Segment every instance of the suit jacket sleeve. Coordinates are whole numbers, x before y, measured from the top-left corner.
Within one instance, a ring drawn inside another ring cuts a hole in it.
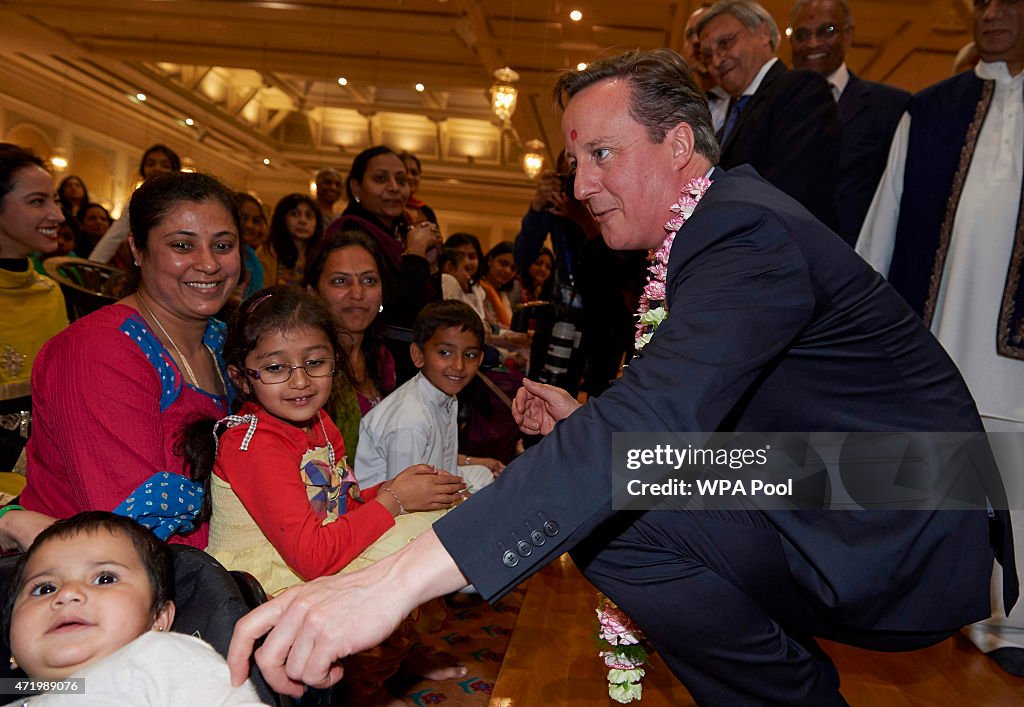
[[[768,214],[739,202],[719,200],[717,205],[702,203],[678,236],[669,269],[671,313],[644,350],[641,358],[632,362],[617,383],[562,422],[541,443],[515,460],[497,480],[433,526],[441,541],[474,586],[489,600],[500,596],[561,553],[570,549],[611,515],[611,438],[614,432],[714,431],[767,367],[780,357],[811,317],[815,299],[804,259],[781,225]],[[531,532],[545,527],[552,529],[539,547],[531,541]],[[532,544],[527,557],[516,551],[520,539]]]

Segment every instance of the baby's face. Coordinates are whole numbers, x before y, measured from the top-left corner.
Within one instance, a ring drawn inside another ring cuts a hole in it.
[[[11,624],[11,648],[19,666],[35,679],[59,680],[112,653],[152,628],[159,617],[162,627],[166,616],[154,617],[151,612],[153,593],[145,568],[130,539],[125,535],[102,530],[96,532],[83,532],[71,537],[50,540],[36,552],[26,566],[24,584],[15,601]]]

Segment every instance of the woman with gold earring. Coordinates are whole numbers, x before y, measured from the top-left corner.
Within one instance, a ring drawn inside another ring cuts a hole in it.
[[[36,420],[28,448],[28,483],[20,498],[25,510],[13,510],[0,515],[0,543],[5,548],[26,548],[40,530],[55,519],[86,510],[110,510],[132,517],[162,537],[203,548],[207,540],[206,526],[196,527],[193,520],[201,505],[201,492],[187,477],[176,444],[177,431],[188,421],[200,415],[221,417],[229,413],[230,390],[221,355],[224,325],[213,318],[236,286],[240,273],[238,216],[232,192],[216,180],[203,174],[174,172],[148,180],[135,193],[129,206],[131,252],[139,267],[139,291],[76,322],[45,346],[37,358],[35,386]]]

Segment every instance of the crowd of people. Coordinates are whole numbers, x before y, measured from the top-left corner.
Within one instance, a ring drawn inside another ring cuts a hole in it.
[[[316,192],[287,194],[272,207],[205,174],[184,172],[173,149],[156,144],[145,151],[127,213],[115,222],[76,175],[55,183],[44,162],[22,147],[0,143],[0,350],[0,471],[23,455],[28,481],[17,502],[0,509],[0,547],[22,553],[4,612],[16,661],[34,678],[80,676],[114,654],[144,666],[171,652],[217,666],[191,695],[255,702],[247,677],[252,643],[269,632],[257,660],[273,688],[293,695],[346,678],[354,704],[394,704],[383,681],[399,669],[446,679],[466,669],[416,652],[415,607],[468,584],[490,601],[569,549],[588,578],[635,620],[700,704],[842,704],[837,673],[814,637],[895,651],[929,645],[968,625],[971,639],[1010,673],[1024,676],[1024,626],[1019,615],[1012,525],[1024,521],[1024,442],[996,449],[1007,498],[984,512],[681,510],[616,515],[612,509],[612,434],[633,431],[1024,431],[1024,291],[1021,287],[1024,13],[1012,0],[986,0],[973,6],[978,65],[915,95],[859,78],[844,63],[856,27],[846,0],[798,0],[789,20],[794,69],[775,57],[782,37],[773,18],[753,0],[726,0],[697,8],[686,23],[684,51],[628,52],[561,75],[557,88],[566,145],[556,169],[542,173],[515,240],[483,246],[470,232],[442,236],[435,211],[419,197],[423,163],[381,144],[356,155],[347,174],[328,166],[316,173]],[[249,572],[275,599],[240,622],[229,661],[234,689],[219,657],[189,639],[177,647],[149,635],[170,630],[174,614],[164,541],[206,550],[228,568]],[[129,272],[138,286],[123,299],[69,323],[61,288],[44,275],[44,261],[58,254],[88,258]],[[57,610],[95,595],[96,616],[73,616],[69,625],[112,620],[96,585],[124,584],[123,629],[102,642],[79,641],[59,666],[40,652],[37,634]],[[637,347],[635,309],[651,296],[648,252],[667,254],[651,271],[671,314]]]
[[[504,291],[519,282],[509,243],[484,258],[475,235],[455,234],[448,247],[466,262],[465,243],[505,297],[496,299],[500,312],[442,300],[440,262],[445,247],[429,206],[411,199],[403,160],[385,146],[371,148],[355,159],[347,184],[350,206],[337,217],[326,211],[337,170],[322,170],[320,197],[294,193],[279,199],[269,219],[263,203],[204,174],[181,172],[177,156],[165,145],[152,146],[143,157],[138,185],[122,220],[111,222],[104,207],[89,202],[83,180],[69,176],[57,188],[43,161],[24,148],[0,144],[0,250],[12,314],[2,344],[27,355],[4,379],[5,407],[18,411],[18,425],[4,436],[3,465],[10,470],[22,453],[28,481],[16,504],[3,508],[0,545],[10,550],[34,550],[56,520],[72,518],[67,537],[117,530],[75,518],[99,510],[132,519],[152,537],[205,550],[229,568],[250,572],[271,595],[316,577],[359,569],[395,551],[502,472],[504,461],[459,444],[464,432],[456,396],[475,381],[488,342],[529,335],[508,330],[512,303]],[[354,659],[348,694],[353,704],[392,704],[383,681],[400,669],[441,679],[465,674],[465,667],[421,652],[411,617],[376,649]],[[137,285],[129,296],[69,323],[60,286],[36,269],[56,253],[76,255],[79,242],[84,255],[124,268]],[[134,636],[169,626],[159,608]],[[405,402],[414,391],[426,395],[424,408],[413,410]],[[402,377],[393,349],[416,373]],[[57,572],[54,592],[76,582]],[[90,661],[124,647],[111,645],[91,653]],[[481,279],[467,269],[466,289]],[[388,331],[408,332],[408,340],[385,336]]]

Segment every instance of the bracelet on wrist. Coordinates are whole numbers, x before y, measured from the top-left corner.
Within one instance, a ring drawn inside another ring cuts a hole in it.
[[[0,519],[6,514],[11,511],[23,511],[27,509],[19,505],[15,504],[11,504],[0,508]]]
[[[380,489],[390,494],[395,500],[398,504],[399,508],[399,515],[403,515],[407,513],[402,503],[395,492],[389,487]]]

